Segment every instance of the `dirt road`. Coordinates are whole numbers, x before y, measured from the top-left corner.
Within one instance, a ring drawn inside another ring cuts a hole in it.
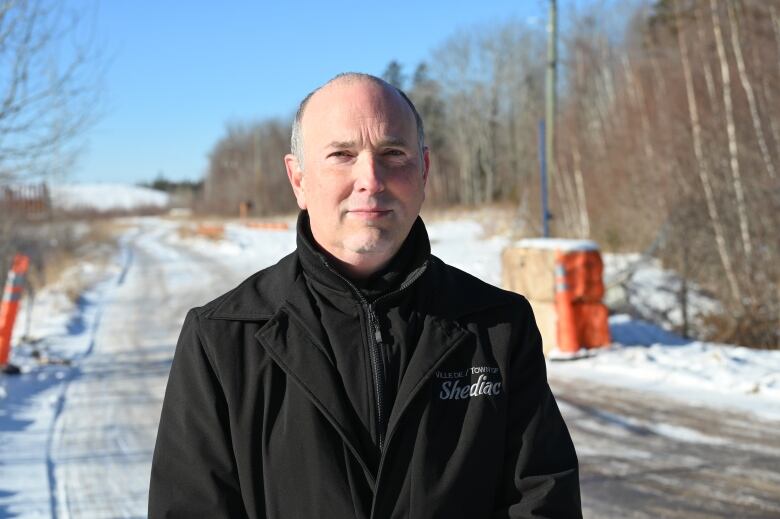
[[[571,380],[553,379],[551,383],[575,442],[581,465],[581,483],[585,517],[597,519],[654,518],[728,518],[751,519],[780,517],[780,435],[777,422],[762,421],[751,415],[686,405],[682,394],[679,402],[633,391]]]

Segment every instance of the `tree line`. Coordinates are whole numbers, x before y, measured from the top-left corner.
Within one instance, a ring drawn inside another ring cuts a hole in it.
[[[780,344],[780,88],[780,0],[658,0],[639,3],[603,2],[561,15],[567,22],[561,33],[555,163],[550,165],[553,233],[557,236],[594,238],[608,251],[643,251],[661,258],[666,265],[709,290],[723,304],[724,314],[712,320],[717,339],[769,347]],[[393,61],[385,68],[384,79],[406,91],[424,118],[432,159],[427,205],[510,203],[517,206],[516,228],[519,235],[540,235],[538,125],[544,114],[545,33],[543,27],[513,21],[459,30],[406,73],[404,65]],[[213,149],[204,183],[204,205],[212,211],[234,213],[240,202],[251,198],[257,215],[294,211],[281,158],[289,148],[290,120],[273,119],[245,125],[231,125]]]

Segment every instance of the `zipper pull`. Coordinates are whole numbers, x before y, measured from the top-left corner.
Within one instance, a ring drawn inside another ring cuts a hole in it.
[[[375,341],[377,345],[381,345],[383,340],[382,336],[378,317],[376,314],[375,307],[372,305],[368,305],[369,321],[373,328]]]

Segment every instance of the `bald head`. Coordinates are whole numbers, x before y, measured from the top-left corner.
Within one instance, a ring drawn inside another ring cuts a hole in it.
[[[348,72],[339,74],[307,95],[300,103],[292,126],[291,143],[291,152],[297,159],[301,168],[304,169],[304,116],[310,101],[322,92],[330,88],[361,82],[370,83],[384,90],[391,96],[397,96],[408,110],[409,115],[414,118],[417,134],[418,153],[422,157],[424,146],[424,131],[422,119],[414,105],[404,92],[378,77],[362,73]]]

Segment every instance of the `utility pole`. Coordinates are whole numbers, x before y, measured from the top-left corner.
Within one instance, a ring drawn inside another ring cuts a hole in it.
[[[547,29],[548,35],[547,63],[546,80],[545,113],[545,160],[547,172],[548,186],[556,181],[557,171],[555,157],[556,100],[557,82],[556,70],[557,64],[557,13],[556,0],[550,0],[548,23]]]
[[[547,176],[546,161],[545,122],[543,118],[539,123],[538,139],[539,143],[540,176],[541,196],[541,216],[543,232],[543,238],[550,238],[549,227],[550,214],[548,206],[548,191]]]

